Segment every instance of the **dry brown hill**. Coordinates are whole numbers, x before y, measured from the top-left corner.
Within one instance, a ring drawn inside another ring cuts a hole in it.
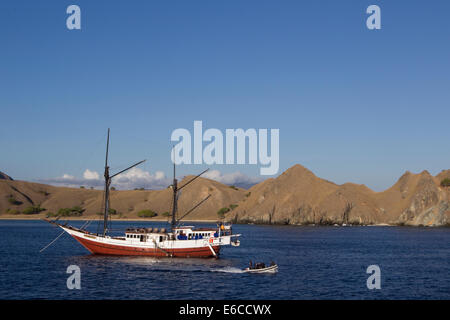
[[[439,183],[444,179],[450,179],[450,169],[448,170],[443,170],[437,175],[436,176],[437,182],[439,182]]]
[[[85,207],[89,201],[96,197],[101,196],[101,191],[95,190],[77,189],[61,187],[56,187],[43,184],[19,181],[0,180],[0,214],[7,214],[11,215],[23,213],[27,208],[40,206],[47,209],[46,212],[50,211],[55,212],[59,209],[68,207],[79,206]]]
[[[247,190],[228,186],[209,179],[199,178],[183,189],[179,198],[179,217],[211,193],[210,198],[186,218],[194,220],[218,220],[218,210],[225,208],[235,209],[226,213],[226,219],[242,222],[296,224],[397,224],[439,226],[450,224],[450,187],[444,187],[439,184],[444,178],[450,178],[450,170],[443,171],[434,177],[426,171],[416,174],[407,172],[390,188],[382,192],[375,192],[365,186],[351,183],[339,185],[315,176],[312,172],[300,165],[295,165],[276,178],[267,179]],[[52,186],[42,184],[1,179],[0,184],[0,215],[4,217],[45,217],[49,212],[57,213],[59,209],[78,206],[84,209],[83,217],[97,217],[102,208],[103,194],[101,190],[78,189]],[[159,214],[155,219],[169,219],[162,214],[171,211],[171,190],[167,188],[163,190],[143,190],[111,191],[110,207],[117,211],[116,218],[138,218],[138,213],[143,210],[151,210]],[[23,213],[40,207],[46,209],[39,214],[25,215]],[[189,180],[191,176],[179,182],[180,187]]]
[[[428,171],[424,171],[419,174],[414,174],[408,171],[391,187],[383,192],[377,194],[377,201],[380,206],[385,212],[387,222],[394,222],[415,225],[442,225],[450,222],[449,207],[449,193],[447,189],[440,187],[440,180],[439,176],[433,177]]]
[[[59,209],[78,206],[84,209],[83,217],[96,217],[102,208],[103,194],[101,190],[80,189],[59,187],[21,181],[0,180],[0,214],[4,217],[25,217],[24,212],[31,207],[39,207],[46,209],[39,214],[26,215],[36,217],[45,217],[49,212],[57,213]],[[178,215],[182,215],[211,193],[210,198],[199,207],[186,217],[189,219],[202,220],[214,220],[218,218],[217,212],[220,208],[229,206],[237,203],[245,197],[246,189],[233,188],[209,179],[199,178],[182,190],[179,200]],[[142,210],[151,210],[159,214],[158,218],[163,218],[162,213],[171,211],[171,190],[169,188],[162,190],[139,190],[111,191],[110,204],[111,208],[117,211],[116,218],[138,218],[138,212]],[[178,184],[181,186],[192,177],[186,177]]]
[[[449,170],[441,172],[438,176],[433,177],[426,171],[419,174],[405,173],[395,185],[383,192],[375,192],[365,186],[349,183],[338,185],[317,177],[310,171],[299,165],[295,165],[276,178],[267,180],[251,188],[248,197],[240,202],[238,207],[228,218],[235,221],[263,223],[310,224],[375,224],[387,223],[392,224],[423,225],[445,225],[450,223],[449,199],[449,190],[439,186],[440,181],[449,174]]]
[[[293,224],[310,222],[314,221],[315,214],[318,220],[320,213],[316,209],[319,203],[338,188],[336,184],[316,177],[312,172],[300,165],[295,165],[274,179],[268,179],[250,188],[248,197],[240,202],[238,207],[235,211],[233,218],[237,214],[238,219],[247,220],[265,223],[293,223]]]

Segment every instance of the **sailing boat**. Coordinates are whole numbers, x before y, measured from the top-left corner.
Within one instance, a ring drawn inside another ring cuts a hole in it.
[[[89,251],[93,254],[106,255],[126,255],[160,257],[218,257],[222,246],[238,243],[233,239],[240,236],[240,234],[233,234],[231,226],[220,223],[216,228],[196,228],[192,226],[180,226],[180,221],[204,202],[212,195],[209,195],[177,220],[177,203],[179,194],[181,190],[203,174],[206,170],[179,187],[175,174],[175,163],[173,171],[174,176],[173,183],[170,187],[172,191],[171,229],[169,233],[165,228],[128,228],[123,236],[112,236],[108,234],[109,202],[109,195],[111,180],[116,176],[144,162],[145,160],[139,162],[115,174],[110,176],[108,163],[109,141],[110,130],[108,129],[105,166],[104,210],[103,215],[103,230],[102,234],[90,232],[82,228],[78,228],[46,219],[44,220],[61,228],[75,239]]]

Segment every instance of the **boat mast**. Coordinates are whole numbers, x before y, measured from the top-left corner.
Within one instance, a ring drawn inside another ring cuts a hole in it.
[[[173,192],[172,197],[173,197],[172,201],[173,205],[172,204],[171,225],[171,231],[174,232],[174,230],[179,221],[205,201],[212,195],[209,195],[194,207],[185,214],[181,218],[177,220],[176,216],[177,210],[177,203],[180,190],[195,180],[209,170],[208,168],[178,188],[178,180],[176,179],[175,160],[175,152],[173,152],[174,156],[172,157],[174,157],[173,162],[174,160],[173,169],[173,184],[169,187],[171,187]]]
[[[107,143],[106,154],[105,167],[105,171],[104,175],[105,179],[104,204],[104,217],[103,236],[105,236],[107,232],[108,228],[107,225],[108,221],[109,209],[110,204],[109,201],[109,195],[111,182],[114,177],[140,164],[146,161],[147,160],[143,160],[111,176],[110,177],[109,170],[108,162],[109,142],[110,130],[108,127]]]
[[[177,201],[178,195],[177,197],[178,188],[176,176],[175,166],[175,162],[174,160],[173,169],[173,182],[172,186],[173,196],[172,215],[171,224],[171,231],[174,232],[174,229],[176,225],[176,219],[177,205]]]
[[[109,188],[111,180],[111,179],[109,175],[108,156],[109,148],[109,144],[110,128],[108,128],[107,141],[106,155],[105,164],[105,169],[104,176],[105,180],[104,201],[105,199],[104,208],[104,221],[103,232],[103,236],[105,236],[107,231],[107,225],[109,209]]]

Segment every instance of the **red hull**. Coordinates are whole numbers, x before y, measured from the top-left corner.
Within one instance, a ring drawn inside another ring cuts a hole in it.
[[[126,247],[96,242],[94,241],[72,235],[74,238],[93,254],[106,255],[140,256],[165,257],[169,256],[176,257],[212,257],[214,256],[209,247],[180,249],[167,249],[163,250],[156,248],[146,248]],[[211,246],[217,255],[219,256],[220,246]]]

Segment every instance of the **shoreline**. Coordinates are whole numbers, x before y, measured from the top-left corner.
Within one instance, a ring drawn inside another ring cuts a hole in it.
[[[366,225],[348,225],[344,226],[339,224],[335,225],[306,224],[291,224],[287,225],[281,224],[250,223],[241,223],[237,222],[236,225],[246,225],[269,226],[278,226],[285,225],[283,226],[302,227],[410,227],[445,228],[449,228],[450,225],[431,226],[415,225],[405,225],[395,224],[381,223]],[[112,221],[149,222],[167,222],[169,223],[167,219],[149,218],[151,219],[131,218],[119,218],[115,219],[112,219]],[[22,217],[8,216],[0,217],[0,221],[16,220],[23,221],[36,221],[43,220],[46,216],[40,217]],[[64,219],[60,219],[60,221],[75,221],[102,220],[95,217],[67,217]],[[185,222],[200,223],[215,223],[219,220],[198,219],[193,220],[184,220]]]
[[[169,220],[165,219],[151,218],[147,219],[137,218],[118,218],[116,219],[111,219],[111,221],[131,221],[154,222],[166,222]],[[29,220],[36,221],[42,220],[48,217],[43,216],[41,217],[23,217],[7,216],[5,217],[0,217],[0,221],[3,220],[20,220],[25,221]],[[73,221],[102,220],[104,219],[98,219],[98,217],[92,217],[89,216],[85,217],[62,217],[58,220],[63,221]],[[209,220],[205,219],[191,220],[187,219],[183,221],[190,222],[201,222],[214,223],[218,220]],[[47,218],[51,221],[53,219]]]

